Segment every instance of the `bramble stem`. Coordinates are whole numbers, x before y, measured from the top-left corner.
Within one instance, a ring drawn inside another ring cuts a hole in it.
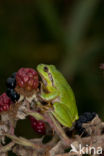
[[[35,120],[43,120],[44,121],[45,120],[44,116],[39,113],[35,111],[30,111],[25,113],[27,113],[27,115],[31,115],[33,117],[37,119]]]
[[[70,145],[70,140],[65,133],[62,127],[61,126],[54,117],[51,113],[52,112],[48,112],[47,115],[47,121],[52,128],[52,129],[56,131],[57,135],[61,138],[62,141],[63,139],[64,144],[68,146]]]
[[[23,146],[30,147],[37,150],[38,149],[39,151],[42,147],[43,146],[33,143],[30,141],[22,137],[16,137],[15,135],[5,134],[5,135],[14,141],[12,142],[16,142],[15,143]]]

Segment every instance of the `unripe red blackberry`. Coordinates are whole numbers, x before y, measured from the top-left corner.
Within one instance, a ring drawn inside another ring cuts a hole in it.
[[[38,87],[39,82],[38,78],[38,74],[37,73],[34,69],[30,68],[20,68],[18,72],[16,74],[16,80],[17,86],[21,87],[19,88],[24,88],[25,90],[30,91],[34,89],[37,89]]]
[[[8,111],[11,103],[12,103],[11,99],[8,97],[6,93],[3,93],[0,97],[0,112],[4,111]]]
[[[36,120],[36,119],[30,116],[30,118],[29,118],[31,122],[31,125],[34,131],[39,134],[44,135],[45,135],[46,131],[45,124],[44,122],[40,120]]]

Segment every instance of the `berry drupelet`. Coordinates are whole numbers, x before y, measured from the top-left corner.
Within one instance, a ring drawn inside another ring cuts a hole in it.
[[[8,97],[6,93],[3,93],[0,97],[0,112],[4,111],[8,111],[10,107],[10,104],[12,104],[12,102],[10,98]]]
[[[93,119],[96,115],[96,113],[94,112],[90,113],[92,112],[86,112],[82,115],[78,117],[80,118],[76,121],[75,128],[79,134],[83,134],[84,137],[85,135],[86,137],[87,133],[85,129],[85,128],[82,127],[83,122],[84,123],[87,123],[93,120]]]
[[[31,116],[29,118],[31,122],[31,125],[34,131],[39,134],[44,135],[45,135],[46,131],[45,124],[43,121],[39,120],[37,120]]]
[[[37,89],[38,87],[39,82],[38,78],[38,74],[37,73],[34,69],[30,68],[20,68],[18,72],[16,74],[16,82],[18,87],[19,85],[19,87],[24,89],[28,91],[30,91],[34,89]]]

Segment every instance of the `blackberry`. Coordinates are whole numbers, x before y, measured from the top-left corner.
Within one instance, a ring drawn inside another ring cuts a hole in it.
[[[96,113],[94,111],[93,113],[89,112],[86,112],[83,114],[84,115],[82,116],[86,118],[86,122],[84,123],[91,121],[96,115]]]
[[[6,93],[8,96],[9,98],[11,95],[11,90],[12,90],[14,89],[7,88]]]
[[[38,78],[38,74],[34,69],[30,68],[20,68],[18,72],[16,74],[16,82],[18,87],[19,85],[19,87],[24,89],[28,91],[30,91],[34,89],[36,90],[38,88],[39,82]]]
[[[19,100],[20,96],[17,92],[13,89],[8,88],[6,92],[9,97],[10,97],[13,102],[15,102]]]
[[[87,136],[88,135],[85,129],[85,128],[82,127],[83,123],[87,123],[93,119],[96,115],[96,113],[94,112],[90,113],[92,112],[86,112],[82,115],[78,117],[80,118],[76,121],[75,128],[77,130],[78,134],[84,134],[81,136]]]
[[[77,120],[75,126],[76,129],[80,129],[82,127],[82,123],[79,121],[81,120]]]
[[[12,104],[12,102],[10,98],[8,97],[6,93],[3,93],[0,97],[0,112],[4,111],[8,111],[10,107],[10,104]]]
[[[79,118],[76,122],[75,127],[78,131],[79,130],[82,128],[82,124],[87,122],[86,116],[85,118],[82,114],[80,117],[79,115]]]
[[[6,86],[9,88],[13,88],[14,89],[16,85],[16,81],[15,78],[11,77],[9,77],[6,82]]]
[[[86,116],[82,115],[78,117],[80,118],[79,119],[81,123],[86,123],[87,121],[87,120]]]
[[[44,135],[45,135],[46,131],[45,124],[44,122],[40,120],[36,120],[36,119],[30,116],[29,118],[31,122],[31,125],[34,131],[39,134]]]

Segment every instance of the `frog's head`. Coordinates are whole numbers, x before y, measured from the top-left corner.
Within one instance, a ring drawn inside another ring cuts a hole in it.
[[[53,84],[53,75],[55,70],[55,66],[53,65],[40,64],[37,66],[37,70],[42,79],[44,84],[46,85],[44,86],[52,86]]]

